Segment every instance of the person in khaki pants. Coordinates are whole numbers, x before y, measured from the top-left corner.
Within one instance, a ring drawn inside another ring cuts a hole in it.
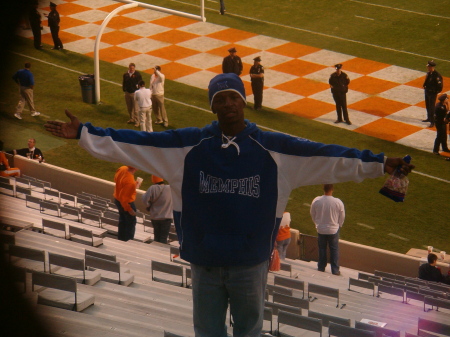
[[[19,85],[20,91],[20,98],[18,103],[16,107],[16,111],[14,115],[17,119],[22,119],[22,111],[27,103],[31,113],[31,116],[39,116],[41,112],[37,112],[34,106],[34,97],[33,93],[34,87],[34,77],[30,69],[32,64],[28,62],[25,65],[24,69],[18,70],[12,77],[15,82]]]
[[[130,119],[127,122],[129,125],[134,123],[137,128],[139,125],[138,108],[134,96],[135,91],[139,88],[138,83],[142,80],[142,76],[139,72],[135,70],[135,64],[130,62],[129,67],[127,72],[123,74],[123,82],[122,87],[124,94],[126,104]]]
[[[151,90],[145,88],[145,83],[142,79],[139,83],[139,89],[135,92],[134,96],[137,103],[139,107],[139,115],[140,131],[153,132],[151,121],[151,113],[152,107],[151,94]]]
[[[152,92],[152,98],[151,96],[152,101],[153,109],[155,116],[155,124],[163,125],[164,127],[168,127],[168,120],[167,115],[164,104],[164,89],[165,75],[161,73],[161,66],[155,66],[154,73],[151,77],[150,88]]]

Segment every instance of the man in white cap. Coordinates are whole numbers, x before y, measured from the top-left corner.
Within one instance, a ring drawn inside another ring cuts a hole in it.
[[[305,185],[340,182],[352,180],[359,182],[366,178],[374,178],[398,169],[407,174],[415,167],[406,163],[400,158],[385,158],[383,154],[375,155],[368,150],[360,151],[336,145],[326,145],[276,132],[265,132],[243,117],[246,104],[244,84],[237,74],[219,74],[209,82],[209,101],[212,112],[217,115],[217,120],[201,129],[193,127],[162,132],[145,133],[127,130],[102,129],[80,121],[66,110],[70,122],[49,121],[45,126],[53,135],[66,138],[78,138],[80,146],[96,157],[106,160],[124,163],[158,176],[164,176],[171,186],[176,230],[179,238],[181,258],[191,263],[193,294],[193,316],[195,335],[199,337],[208,336],[221,337],[228,336],[225,321],[228,304],[234,321],[233,337],[259,337],[262,329],[266,285],[269,261],[280,222],[292,189]]]

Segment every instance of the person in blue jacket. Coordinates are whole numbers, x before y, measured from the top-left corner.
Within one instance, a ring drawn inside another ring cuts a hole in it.
[[[265,132],[243,117],[246,104],[244,83],[236,74],[227,73],[215,76],[209,83],[209,100],[211,109],[217,116],[217,120],[201,129],[193,127],[149,133],[132,130],[119,130],[95,127],[89,123],[81,123],[76,117],[66,110],[70,122],[48,121],[44,127],[54,135],[66,138],[79,138],[79,145],[98,158],[113,162],[119,162],[164,178],[170,182],[173,201],[173,215],[179,241],[181,258],[191,263],[193,291],[193,322],[196,336],[228,336],[225,321],[228,303],[233,320],[233,336],[260,336],[263,321],[264,299],[269,260],[276,238],[280,222],[292,189],[307,185],[355,181],[382,176],[385,172],[392,173],[398,166],[407,175],[415,166],[406,163],[400,158],[385,158],[383,154],[375,155],[367,150],[361,151],[337,145],[327,145],[276,132]]]

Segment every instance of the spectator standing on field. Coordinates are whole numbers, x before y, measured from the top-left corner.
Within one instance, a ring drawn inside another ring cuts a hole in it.
[[[139,107],[139,119],[140,127],[141,131],[151,132],[153,131],[152,126],[151,114],[152,108],[151,94],[151,90],[145,88],[145,83],[142,79],[139,83],[139,89],[135,93],[135,100]]]
[[[161,71],[161,66],[155,66],[154,71],[151,78],[150,88],[152,92],[152,96],[151,97],[152,101],[153,111],[155,115],[155,124],[162,125],[165,127],[168,127],[168,119],[164,103],[164,95],[165,75]]]
[[[129,115],[129,120],[126,122],[129,124],[135,124],[135,127],[139,127],[138,107],[134,97],[135,92],[139,87],[138,83],[142,80],[142,76],[139,72],[135,70],[135,63],[129,63],[128,71],[123,74],[122,89],[124,93],[125,101]]]
[[[330,255],[330,261],[332,274],[336,275],[340,275],[339,266],[339,233],[340,229],[343,225],[345,218],[345,210],[343,202],[340,199],[333,197],[333,193],[334,189],[332,184],[323,184],[324,195],[315,198],[311,205],[310,212],[312,219],[315,224],[318,235],[319,258],[318,265],[318,270],[324,273],[327,263],[327,246],[329,247]]]
[[[165,185],[163,179],[154,175],[153,174],[152,179],[153,186],[152,184],[142,198],[143,203],[147,206],[147,210],[150,214],[150,218],[154,229],[154,241],[164,243],[168,243],[168,237],[173,218],[173,211],[171,190],[169,185]]]
[[[22,119],[22,113],[26,103],[28,106],[32,116],[39,116],[41,112],[37,112],[34,105],[34,87],[35,83],[33,74],[30,69],[31,69],[31,63],[27,62],[24,66],[24,69],[19,70],[13,75],[13,79],[19,86],[20,98],[18,103],[16,107],[16,111],[14,115],[17,119]]]

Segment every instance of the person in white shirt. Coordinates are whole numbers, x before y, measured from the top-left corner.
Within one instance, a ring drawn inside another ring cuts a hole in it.
[[[329,245],[331,270],[334,275],[340,275],[339,266],[339,233],[340,229],[343,225],[345,218],[345,210],[343,202],[339,199],[332,196],[334,189],[332,184],[324,184],[323,187],[324,191],[324,195],[315,198],[312,202],[310,212],[312,219],[315,224],[318,235],[319,258],[318,263],[318,270],[324,273],[327,262],[327,245]]]
[[[151,121],[151,116],[152,104],[151,95],[152,93],[150,89],[145,88],[145,81],[142,80],[138,82],[139,88],[134,94],[134,98],[139,107],[139,122],[141,131],[151,132],[153,131]]]
[[[161,73],[161,66],[155,66],[154,70],[154,74],[151,75],[150,88],[152,92],[151,100],[152,98],[153,109],[155,116],[155,124],[163,124],[164,127],[168,127],[168,120],[164,104],[164,89],[165,75]]]

